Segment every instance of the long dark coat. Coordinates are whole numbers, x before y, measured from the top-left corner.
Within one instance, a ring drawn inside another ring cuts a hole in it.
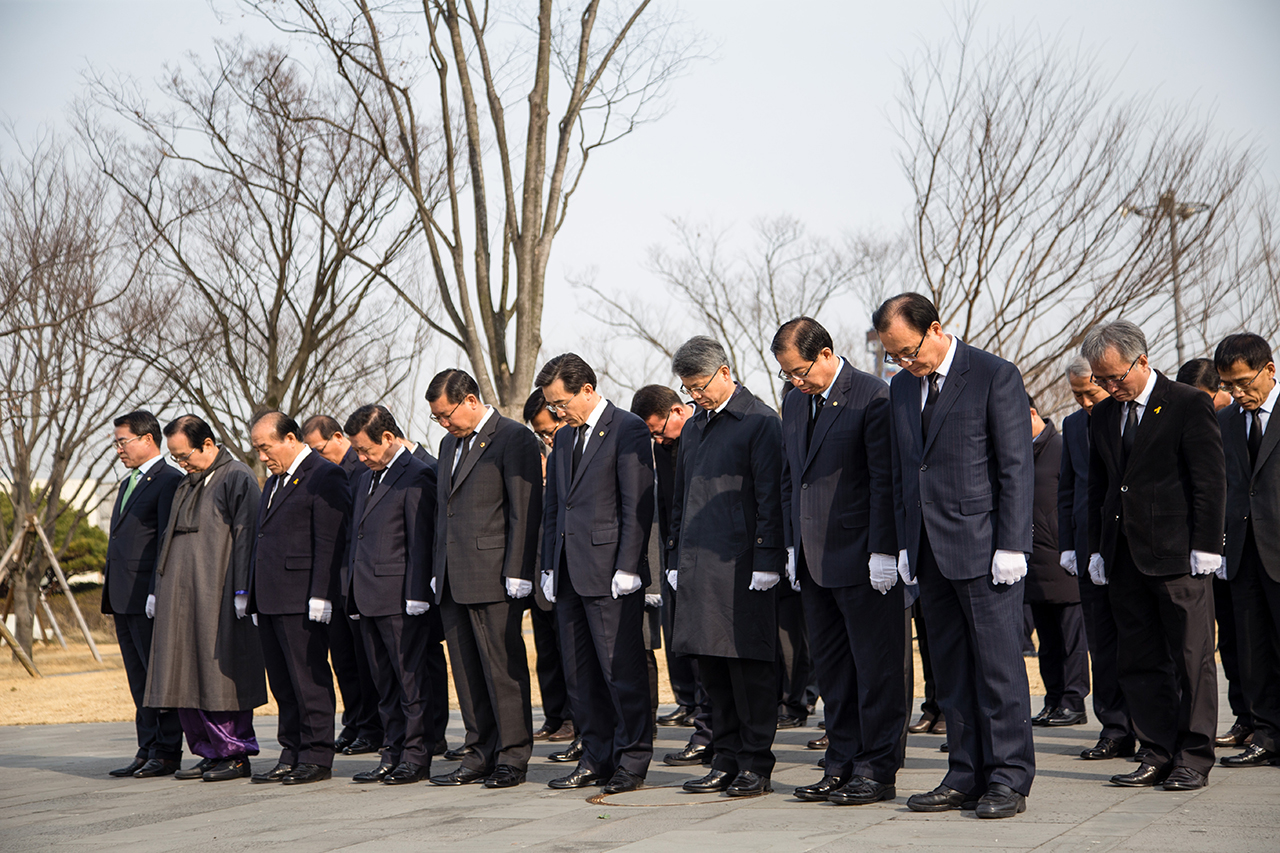
[[[1080,602],[1078,578],[1067,573],[1060,565],[1058,499],[1058,492],[1064,439],[1051,422],[1046,420],[1044,429],[1033,443],[1035,481],[1033,509],[1033,548],[1030,558],[1023,599],[1029,603],[1043,603],[1074,604]]]
[[[672,648],[676,653],[771,661],[776,660],[776,588],[763,592],[749,589],[753,571],[783,573],[785,565],[781,495],[782,457],[781,421],[777,413],[741,386],[713,421],[702,409],[682,429],[675,477],[676,483],[667,548],[672,554],[667,566],[678,567],[677,594],[681,603],[676,610]]]

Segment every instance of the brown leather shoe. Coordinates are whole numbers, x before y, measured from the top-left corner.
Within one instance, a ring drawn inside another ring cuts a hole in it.
[[[562,742],[575,740],[576,732],[574,724],[571,720],[566,720],[556,731],[551,733],[546,739],[550,742]]]
[[[932,726],[937,718],[937,716],[928,712],[924,712],[917,722],[908,727],[909,733],[926,733],[930,731]]]
[[[829,744],[828,735],[824,735],[821,737],[807,741],[806,746],[808,749],[817,750],[823,750],[827,749]]]
[[[944,735],[947,733],[946,718],[940,715],[933,723],[930,729],[930,733],[940,735]]]
[[[1237,720],[1228,731],[1215,739],[1215,745],[1224,747],[1239,746],[1244,745],[1248,737],[1252,735],[1253,728],[1245,725]]]

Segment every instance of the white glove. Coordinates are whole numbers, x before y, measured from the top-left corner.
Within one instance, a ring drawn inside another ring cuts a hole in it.
[[[911,577],[909,565],[908,550],[903,548],[899,553],[897,564],[897,571],[905,585],[914,585],[918,582]]]
[[[356,613],[349,614],[349,619],[353,621],[360,621],[360,614]]]
[[[237,619],[243,619],[247,614],[248,593],[234,595],[234,608]]]
[[[250,617],[253,624],[256,628],[258,625],[258,615],[259,614],[255,613]]]
[[[332,604],[327,600],[316,598],[310,598],[308,602],[309,611],[308,616],[310,621],[319,622],[323,624],[327,624],[331,621],[332,613]]]
[[[1227,565],[1224,556],[1219,566],[1214,572],[1215,576],[1224,581],[1228,580],[1227,573]]]
[[[1011,585],[1021,580],[1026,576],[1028,569],[1026,556],[1023,552],[998,549],[993,556],[991,571],[994,583]]]
[[[669,584],[673,591],[677,590],[677,586],[678,570],[672,569],[667,571],[666,576]]]
[[[532,581],[516,578],[509,577],[505,579],[505,585],[508,596],[514,599],[518,599],[526,597],[532,593],[533,589]]]
[[[406,616],[419,616],[427,613],[430,606],[429,602],[412,600],[406,600],[405,607]]]
[[[619,570],[612,576],[611,591],[612,598],[616,599],[624,595],[633,593],[641,589],[642,584],[640,576],[635,573]]]
[[[1092,581],[1095,585],[1107,585],[1108,581],[1106,577],[1104,561],[1100,553],[1091,553],[1088,568],[1089,574]]]
[[[661,607],[663,603],[662,595],[658,594],[645,594],[644,599],[645,607],[655,609]]]
[[[871,554],[868,564],[871,586],[882,594],[886,594],[894,586],[898,579],[897,562],[893,556],[882,554]]]
[[[756,591],[767,591],[779,583],[781,578],[778,572],[769,572],[753,571],[749,589]]]
[[[433,576],[430,581],[430,589],[433,595],[437,594],[436,578]]]
[[[1196,576],[1202,576],[1214,573],[1222,565],[1223,560],[1221,555],[1202,551],[1192,550],[1190,556],[1191,575]]]
[[[556,600],[554,593],[554,577],[552,572],[543,572],[541,578],[541,587],[547,601],[554,604]]]
[[[1060,554],[1060,566],[1069,574],[1073,576],[1078,576],[1077,556],[1075,551],[1062,551]]]
[[[156,606],[156,597],[152,594],[148,594],[145,605],[145,615],[150,619],[154,619]]]
[[[800,586],[797,575],[797,569],[795,553],[795,548],[792,546],[787,548],[786,576],[790,585],[793,590],[799,592]]]

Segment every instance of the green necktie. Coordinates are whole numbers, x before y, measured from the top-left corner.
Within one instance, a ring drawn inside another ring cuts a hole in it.
[[[129,499],[135,487],[141,476],[141,469],[134,469],[125,490],[121,504],[122,508],[127,505]]]

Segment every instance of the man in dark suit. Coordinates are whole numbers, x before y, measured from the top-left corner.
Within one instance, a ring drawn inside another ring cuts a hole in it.
[[[378,752],[383,742],[383,732],[378,706],[378,691],[368,664],[368,658],[358,623],[346,618],[336,618],[329,622],[330,663],[343,702],[342,730],[335,739],[335,750],[350,755]],[[360,460],[337,420],[330,416],[321,414],[310,417],[302,425],[304,440],[311,449],[342,469],[347,476],[353,498],[356,480],[369,469]],[[345,602],[338,598],[333,603],[334,612],[346,614]]]
[[[1196,389],[1170,381],[1149,367],[1145,335],[1133,323],[1118,321],[1089,330],[1080,352],[1090,363],[1095,382],[1112,396],[1098,403],[1090,419],[1089,525],[1090,575],[1096,584],[1107,584],[1117,624],[1119,677],[1144,754],[1138,771],[1112,776],[1113,785],[1147,787],[1163,783],[1165,791],[1202,788],[1213,765],[1217,710],[1217,691],[1211,577],[1221,563],[1226,487],[1222,441],[1210,399]]]
[[[371,672],[379,692],[379,710],[385,735],[379,767],[354,775],[353,780],[361,783],[410,784],[428,777],[433,749],[430,730],[436,703],[447,702],[447,697],[433,695],[427,662],[427,649],[441,638],[440,616],[431,606],[431,548],[434,530],[436,470],[411,455],[399,440],[403,436],[387,408],[369,404],[354,411],[344,426],[361,461],[370,468],[355,483],[350,532],[349,560],[344,568],[342,585],[347,615],[359,621]]]
[[[1005,818],[1023,812],[1035,771],[1028,682],[1022,656],[1023,582],[1032,545],[1033,459],[1026,393],[1017,367],[943,332],[935,306],[920,294],[906,293],[885,301],[872,317],[887,359],[904,368],[891,382],[893,472],[900,573],[919,582],[939,702],[946,718],[949,770],[938,789],[908,799],[912,811],[938,811],[974,807],[979,818]]]
[[[652,756],[653,738],[643,626],[645,588],[651,581],[646,553],[654,514],[653,460],[649,433],[642,420],[607,401],[596,391],[596,374],[577,354],[569,353],[552,358],[535,379],[551,410],[559,412],[569,429],[561,430],[548,468],[543,507],[542,585],[547,599],[555,602],[571,704],[577,709],[584,753],[573,773],[550,781],[550,788],[578,788],[603,782],[605,794],[636,790],[643,782]]]
[[[112,443],[118,458],[130,473],[121,485],[112,512],[102,594],[102,613],[112,614],[131,693],[134,700],[138,749],[134,760],[124,767],[110,771],[110,776],[146,778],[172,774],[178,769],[182,751],[182,730],[176,712],[146,707],[143,702],[153,633],[154,597],[150,595],[158,550],[158,540],[167,524],[174,494],[184,475],[164,462],[160,448],[161,428],[154,414],[141,410],[115,417]]]
[[[1216,349],[1215,360],[1222,387],[1230,392],[1235,403],[1218,414],[1226,461],[1227,493],[1226,561],[1220,574],[1230,585],[1236,625],[1239,670],[1253,730],[1252,741],[1240,754],[1222,757],[1221,764],[1232,767],[1262,766],[1280,762],[1280,453],[1276,452],[1280,429],[1270,430],[1269,420],[1280,397],[1271,347],[1262,337],[1249,333],[1227,336]]]
[[[815,319],[801,316],[781,326],[770,345],[782,377],[801,393],[788,393],[782,402],[783,442],[782,502],[788,574],[798,582],[825,707],[828,743],[822,780],[795,790],[798,799],[858,805],[893,799],[908,706],[903,691],[906,637],[903,591],[893,588],[898,579],[890,449],[888,388],[882,380],[858,370],[834,354],[831,336]]]
[[[257,521],[250,575],[248,611],[256,614],[270,687],[279,707],[278,738],[283,751],[275,768],[253,774],[254,783],[282,782],[289,785],[325,780],[332,776],[335,695],[328,659],[328,628],[346,554],[346,532],[350,511],[350,487],[345,473],[299,440],[300,428],[292,418],[276,410],[258,414],[250,426],[251,445],[271,473],[264,486]]]
[[[673,644],[676,653],[697,655],[699,675],[712,703],[713,756],[710,774],[683,784],[686,791],[700,793],[722,791],[731,796],[756,796],[772,791],[770,779],[775,762],[772,746],[777,724],[776,597],[774,591],[785,565],[781,495],[782,451],[779,415],[732,378],[727,354],[716,340],[700,335],[684,343],[673,356],[673,371],[702,411],[686,422],[681,433],[668,550],[668,580],[679,596]]]
[[[466,731],[466,753],[456,771],[430,779],[436,786],[482,783],[489,788],[509,788],[523,783],[532,749],[531,684],[522,629],[522,599],[532,594],[542,496],[540,454],[532,432],[479,401],[479,388],[469,373],[450,368],[433,377],[426,394],[432,418],[450,433],[441,443],[434,556],[434,587],[441,612],[455,686]]]
[[[1085,760],[1102,760],[1135,755],[1135,739],[1126,701],[1118,681],[1116,644],[1117,626],[1106,589],[1093,583],[1087,573],[1089,523],[1088,492],[1089,450],[1089,419],[1095,404],[1108,397],[1107,392],[1092,382],[1092,368],[1082,356],[1077,356],[1067,365],[1066,376],[1074,398],[1080,409],[1063,419],[1063,442],[1058,494],[1059,564],[1069,573],[1076,576],[1084,619],[1092,679],[1091,690],[1094,715],[1102,726],[1097,744],[1080,752]]]

